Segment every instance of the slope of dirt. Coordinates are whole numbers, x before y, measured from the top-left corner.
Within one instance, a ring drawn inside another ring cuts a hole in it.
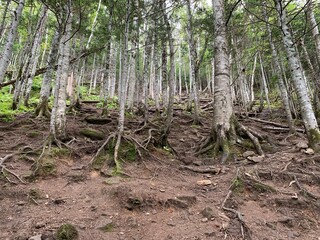
[[[223,166],[218,161],[206,156],[195,157],[193,153],[198,143],[210,133],[210,113],[203,112],[202,122],[203,126],[192,126],[191,115],[179,110],[175,111],[169,142],[180,157],[173,156],[168,149],[152,149],[134,162],[123,162],[123,168],[126,176],[112,176],[111,168],[106,164],[101,171],[89,169],[88,164],[104,140],[90,140],[79,133],[80,129],[89,127],[103,132],[106,137],[117,129],[117,112],[111,112],[108,124],[100,125],[88,123],[84,118],[100,116],[93,104],[85,104],[80,113],[68,115],[68,132],[73,138],[66,144],[75,151],[61,153],[55,149],[51,156],[57,168],[49,176],[31,177],[38,159],[36,154],[18,154],[6,159],[3,165],[10,171],[20,177],[23,183],[13,175],[2,169],[0,199],[0,239],[28,239],[33,236],[41,235],[41,239],[53,239],[58,228],[65,223],[72,223],[79,232],[79,239],[144,239],[148,240],[157,239],[260,239],[319,239],[320,179],[320,157],[305,146],[306,141],[302,134],[288,136],[286,130],[270,129],[274,126],[243,117],[242,123],[256,132],[267,134],[269,138],[265,158],[260,158],[255,155],[247,158],[240,154]],[[17,118],[12,124],[0,122],[0,158],[23,149],[27,151],[38,149],[41,154],[41,147],[48,133],[49,121],[41,119],[35,119],[30,113]],[[126,132],[140,143],[149,136],[147,130],[134,134],[135,130],[141,127],[139,118],[129,118],[126,123]],[[256,116],[267,120],[269,115]],[[247,152],[251,149],[242,149],[241,152]],[[196,172],[205,169],[206,173]]]

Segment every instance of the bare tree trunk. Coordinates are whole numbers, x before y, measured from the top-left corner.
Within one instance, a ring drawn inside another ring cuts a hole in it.
[[[33,40],[31,52],[30,57],[30,64],[28,64],[27,76],[28,76],[25,88],[24,99],[24,105],[28,107],[28,103],[30,96],[31,90],[33,82],[33,78],[34,78],[40,54],[40,46],[44,33],[44,29],[47,18],[47,14],[48,10],[47,6],[43,5],[42,6],[40,14],[40,18],[38,22],[37,26],[35,30],[35,36]]]
[[[58,67],[56,76],[56,80],[54,100],[54,104],[51,116],[50,127],[50,132],[51,136],[58,140],[64,140],[67,138],[66,127],[66,91],[70,62],[70,40],[72,28],[72,19],[71,0],[69,0],[66,4],[63,9],[63,14],[66,18],[59,27],[62,32],[59,44],[59,50]]]
[[[232,100],[230,86],[230,68],[227,38],[226,31],[225,17],[224,0],[213,0],[214,19],[215,33],[214,43],[215,61],[215,71],[214,76],[215,76],[213,118],[213,139],[216,139],[215,152],[217,152],[221,148],[223,152],[222,162],[224,162],[228,157],[230,153],[230,140],[234,132],[232,120],[233,116]]]
[[[7,68],[10,62],[11,57],[13,49],[13,45],[17,34],[18,26],[24,5],[25,0],[20,0],[12,18],[10,29],[9,33],[8,33],[5,45],[1,55],[0,56],[0,84],[4,82],[4,79]]]
[[[174,42],[172,34],[172,30],[165,8],[166,10],[166,5],[165,1],[162,2],[163,6],[163,16],[164,22],[166,29],[167,38],[169,43],[170,59],[170,66],[168,82],[168,88],[169,86],[168,95],[168,102],[166,114],[166,121],[160,140],[159,144],[162,146],[170,146],[168,142],[168,138],[173,118],[173,114],[174,92],[174,87],[175,71],[174,46]]]
[[[4,36],[3,35],[5,31],[5,22],[8,11],[9,6],[12,0],[7,0],[6,3],[2,16],[2,20],[0,26],[0,36]],[[1,44],[1,40],[0,42]]]
[[[40,117],[44,116],[49,117],[50,113],[48,108],[48,104],[52,79],[54,78],[54,67],[56,63],[58,54],[59,41],[60,35],[59,31],[57,30],[53,38],[51,46],[51,51],[48,58],[48,68],[44,75],[44,76],[41,87],[40,94],[40,101],[37,108],[36,109],[36,113],[38,117]]]
[[[264,4],[264,12],[266,23],[266,25],[269,37],[269,42],[272,52],[272,56],[275,69],[275,74],[277,75],[278,79],[278,83],[284,108],[286,113],[287,121],[290,131],[290,132],[294,132],[294,126],[291,112],[290,107],[289,98],[285,84],[285,83],[282,76],[281,67],[277,51],[274,44],[272,37],[272,33],[270,25],[268,22],[268,17],[266,13],[265,1]]]
[[[317,146],[320,141],[320,133],[316,119],[312,107],[311,102],[308,95],[306,84],[303,78],[303,72],[299,64],[298,56],[294,46],[293,39],[288,27],[287,22],[286,11],[283,6],[281,0],[275,0],[276,6],[279,16],[279,23],[281,27],[282,31],[282,38],[285,49],[286,50],[290,68],[292,73],[292,81],[294,85],[297,95],[301,110],[302,120],[303,120],[309,142],[310,147],[317,148]]]
[[[116,170],[117,172],[121,171],[120,166],[118,160],[118,153],[121,142],[121,139],[124,133],[125,110],[126,96],[126,88],[127,76],[128,70],[127,72],[128,60],[128,45],[129,31],[130,17],[131,5],[130,0],[127,0],[126,5],[125,27],[123,43],[122,54],[122,58],[121,63],[122,61],[123,66],[121,69],[121,76],[119,88],[120,92],[119,97],[119,107],[118,128],[117,141],[115,147],[114,155],[114,159],[116,166]]]
[[[90,35],[88,39],[88,41],[86,45],[86,49],[88,49],[90,45],[94,32],[97,20],[97,16],[98,17],[101,6],[101,0],[99,0],[98,5],[97,11],[96,11],[94,19],[92,23],[92,25]]]
[[[192,93],[194,93],[189,96],[193,96],[194,104],[194,124],[198,124],[200,123],[199,112],[198,88],[196,76],[197,76],[196,69],[196,63],[197,55],[194,37],[193,28],[193,23],[190,0],[186,0],[187,10],[188,21],[187,28],[187,32],[189,47],[190,70],[190,84],[192,84]]]
[[[308,19],[312,32],[313,37],[315,41],[314,41],[316,49],[316,54],[318,62],[319,64],[320,62],[320,36],[319,31],[318,24],[315,18],[313,10],[313,1],[309,1],[308,5],[306,9]],[[316,88],[314,95],[315,108],[316,112],[317,118],[320,118],[320,102],[319,104],[320,98],[320,70],[319,65],[315,70],[313,67],[311,70],[313,69],[314,73],[313,72],[314,77],[313,77]]]

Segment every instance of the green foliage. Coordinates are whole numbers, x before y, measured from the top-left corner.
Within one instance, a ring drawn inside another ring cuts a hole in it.
[[[70,224],[64,224],[60,226],[56,234],[56,239],[59,240],[73,240],[78,239],[78,232],[74,226]]]

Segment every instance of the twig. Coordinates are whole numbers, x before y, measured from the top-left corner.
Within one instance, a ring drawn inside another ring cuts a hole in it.
[[[212,168],[208,167],[204,168],[199,168],[187,166],[180,166],[179,169],[184,170],[188,170],[198,173],[205,173],[216,174],[220,172],[220,169]]]
[[[301,191],[306,195],[316,200],[320,198],[319,197],[308,191],[304,188],[303,188],[295,175],[292,177],[294,177],[294,181],[298,187],[300,191]]]

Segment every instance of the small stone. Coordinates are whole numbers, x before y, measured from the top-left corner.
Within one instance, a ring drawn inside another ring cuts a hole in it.
[[[206,218],[202,218],[201,221],[201,222],[205,223],[208,222],[208,218],[204,217]]]
[[[212,181],[210,180],[199,180],[198,182],[197,180],[197,185],[202,186],[207,186],[212,184]]]
[[[176,225],[171,219],[167,224],[168,226],[172,226],[172,227],[176,226]]]
[[[101,168],[100,173],[103,177],[107,177],[108,178],[113,176],[112,171],[109,169],[102,169]]]
[[[101,231],[107,232],[111,232],[113,230],[114,224],[113,226],[113,221],[110,219],[105,219],[101,220],[96,226],[96,229],[103,230]]]
[[[263,161],[264,157],[265,156],[251,156],[253,157],[248,157],[247,159],[255,163],[259,163],[259,162]]]
[[[302,149],[307,149],[308,147],[308,146],[307,142],[300,142],[296,144],[296,146],[299,150]]]
[[[41,240],[42,235],[40,234],[38,235],[36,235],[29,238],[28,240]]]
[[[256,155],[255,154],[255,152],[253,151],[247,151],[243,153],[243,157],[246,158],[252,156]]]
[[[205,218],[210,219],[214,218],[215,216],[212,208],[208,207],[204,208],[201,212],[201,213]]]
[[[209,232],[206,232],[204,233],[207,237],[211,237],[215,236],[215,232],[213,231]]]
[[[45,227],[45,224],[43,223],[36,223],[35,228],[38,229]]]
[[[313,155],[314,154],[314,150],[310,148],[308,148],[303,152],[309,155]]]
[[[26,204],[26,202],[24,201],[21,201],[17,202],[18,207],[19,206],[22,206]]]

